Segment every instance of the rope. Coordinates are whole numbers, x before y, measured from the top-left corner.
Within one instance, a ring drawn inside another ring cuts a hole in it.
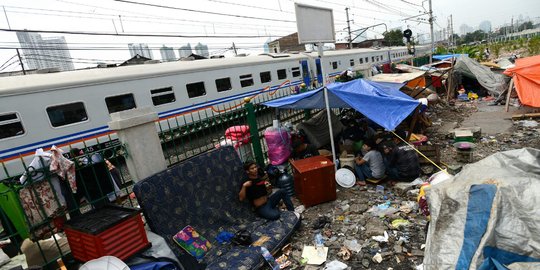
[[[405,143],[413,149],[419,154],[431,163],[441,171],[442,171],[448,174],[448,172],[444,169],[437,165],[437,164],[422,153],[415,147],[392,131],[391,132],[392,134],[398,138],[403,142]],[[448,167],[449,166],[441,162],[443,164]]]

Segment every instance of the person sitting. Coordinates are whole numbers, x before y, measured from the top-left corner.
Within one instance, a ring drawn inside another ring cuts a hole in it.
[[[306,143],[300,140],[297,140],[293,141],[292,146],[293,150],[291,154],[291,159],[295,160],[309,158],[309,157],[318,156],[319,154],[318,149],[314,146],[311,144]]]
[[[376,145],[375,141],[370,139],[365,141],[362,147],[365,152],[365,155],[356,157],[355,162],[356,162],[355,169],[357,176],[361,183],[368,179],[381,179],[385,177],[385,168],[382,156],[380,152],[376,150]]]
[[[420,170],[419,159],[417,154],[413,147],[403,142],[398,137],[394,137],[392,142],[386,143],[383,147],[385,158],[386,170],[388,175],[391,179],[410,182],[420,176]],[[396,134],[405,140],[406,136],[405,131],[397,131]]]
[[[247,198],[253,206],[257,214],[262,217],[271,220],[277,220],[280,216],[280,211],[278,208],[278,204],[283,201],[288,211],[294,211],[294,206],[288,194],[282,189],[278,189],[269,196],[268,193],[265,178],[267,178],[265,173],[261,175],[258,165],[253,161],[246,161],[243,166],[248,178],[242,185],[239,195],[239,200],[243,201]]]

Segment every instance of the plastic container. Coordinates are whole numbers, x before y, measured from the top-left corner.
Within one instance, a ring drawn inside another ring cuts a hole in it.
[[[150,246],[142,220],[139,209],[108,205],[102,208],[88,212],[65,223],[65,231],[72,254],[75,259],[85,262],[94,259],[107,255],[115,256],[122,260],[125,260],[136,253]]]
[[[355,160],[355,156],[351,154],[347,154],[347,156],[345,157],[341,157],[339,158],[340,164],[342,168],[346,168],[346,167],[350,169],[354,170]]]
[[[284,189],[287,194],[291,197],[295,195],[294,190],[294,178],[283,169],[280,169],[280,174],[277,180],[278,187]]]

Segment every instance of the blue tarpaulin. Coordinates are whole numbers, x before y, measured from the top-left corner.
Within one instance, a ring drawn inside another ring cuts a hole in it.
[[[399,90],[404,84],[398,83],[375,82],[363,79],[358,79],[344,83],[334,83],[327,86],[330,108],[352,108],[358,111],[370,119],[388,130],[393,130],[419,105],[419,101],[413,99]],[[325,104],[323,88],[319,88],[311,91],[278,99],[263,103],[265,106],[288,109],[325,109]]]
[[[432,55],[433,59],[442,60],[440,61],[444,60],[449,59],[453,57],[454,58],[458,58],[462,55],[468,56],[468,54],[446,54],[444,55]]]

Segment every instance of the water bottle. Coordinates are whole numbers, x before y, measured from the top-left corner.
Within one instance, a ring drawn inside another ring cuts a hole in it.
[[[317,233],[315,236],[315,244],[317,252],[319,257],[324,257],[324,242],[321,233]]]
[[[291,175],[286,172],[284,168],[280,168],[280,174],[277,180],[278,184],[278,187],[284,189],[284,190],[290,197],[294,196],[294,179]]]

